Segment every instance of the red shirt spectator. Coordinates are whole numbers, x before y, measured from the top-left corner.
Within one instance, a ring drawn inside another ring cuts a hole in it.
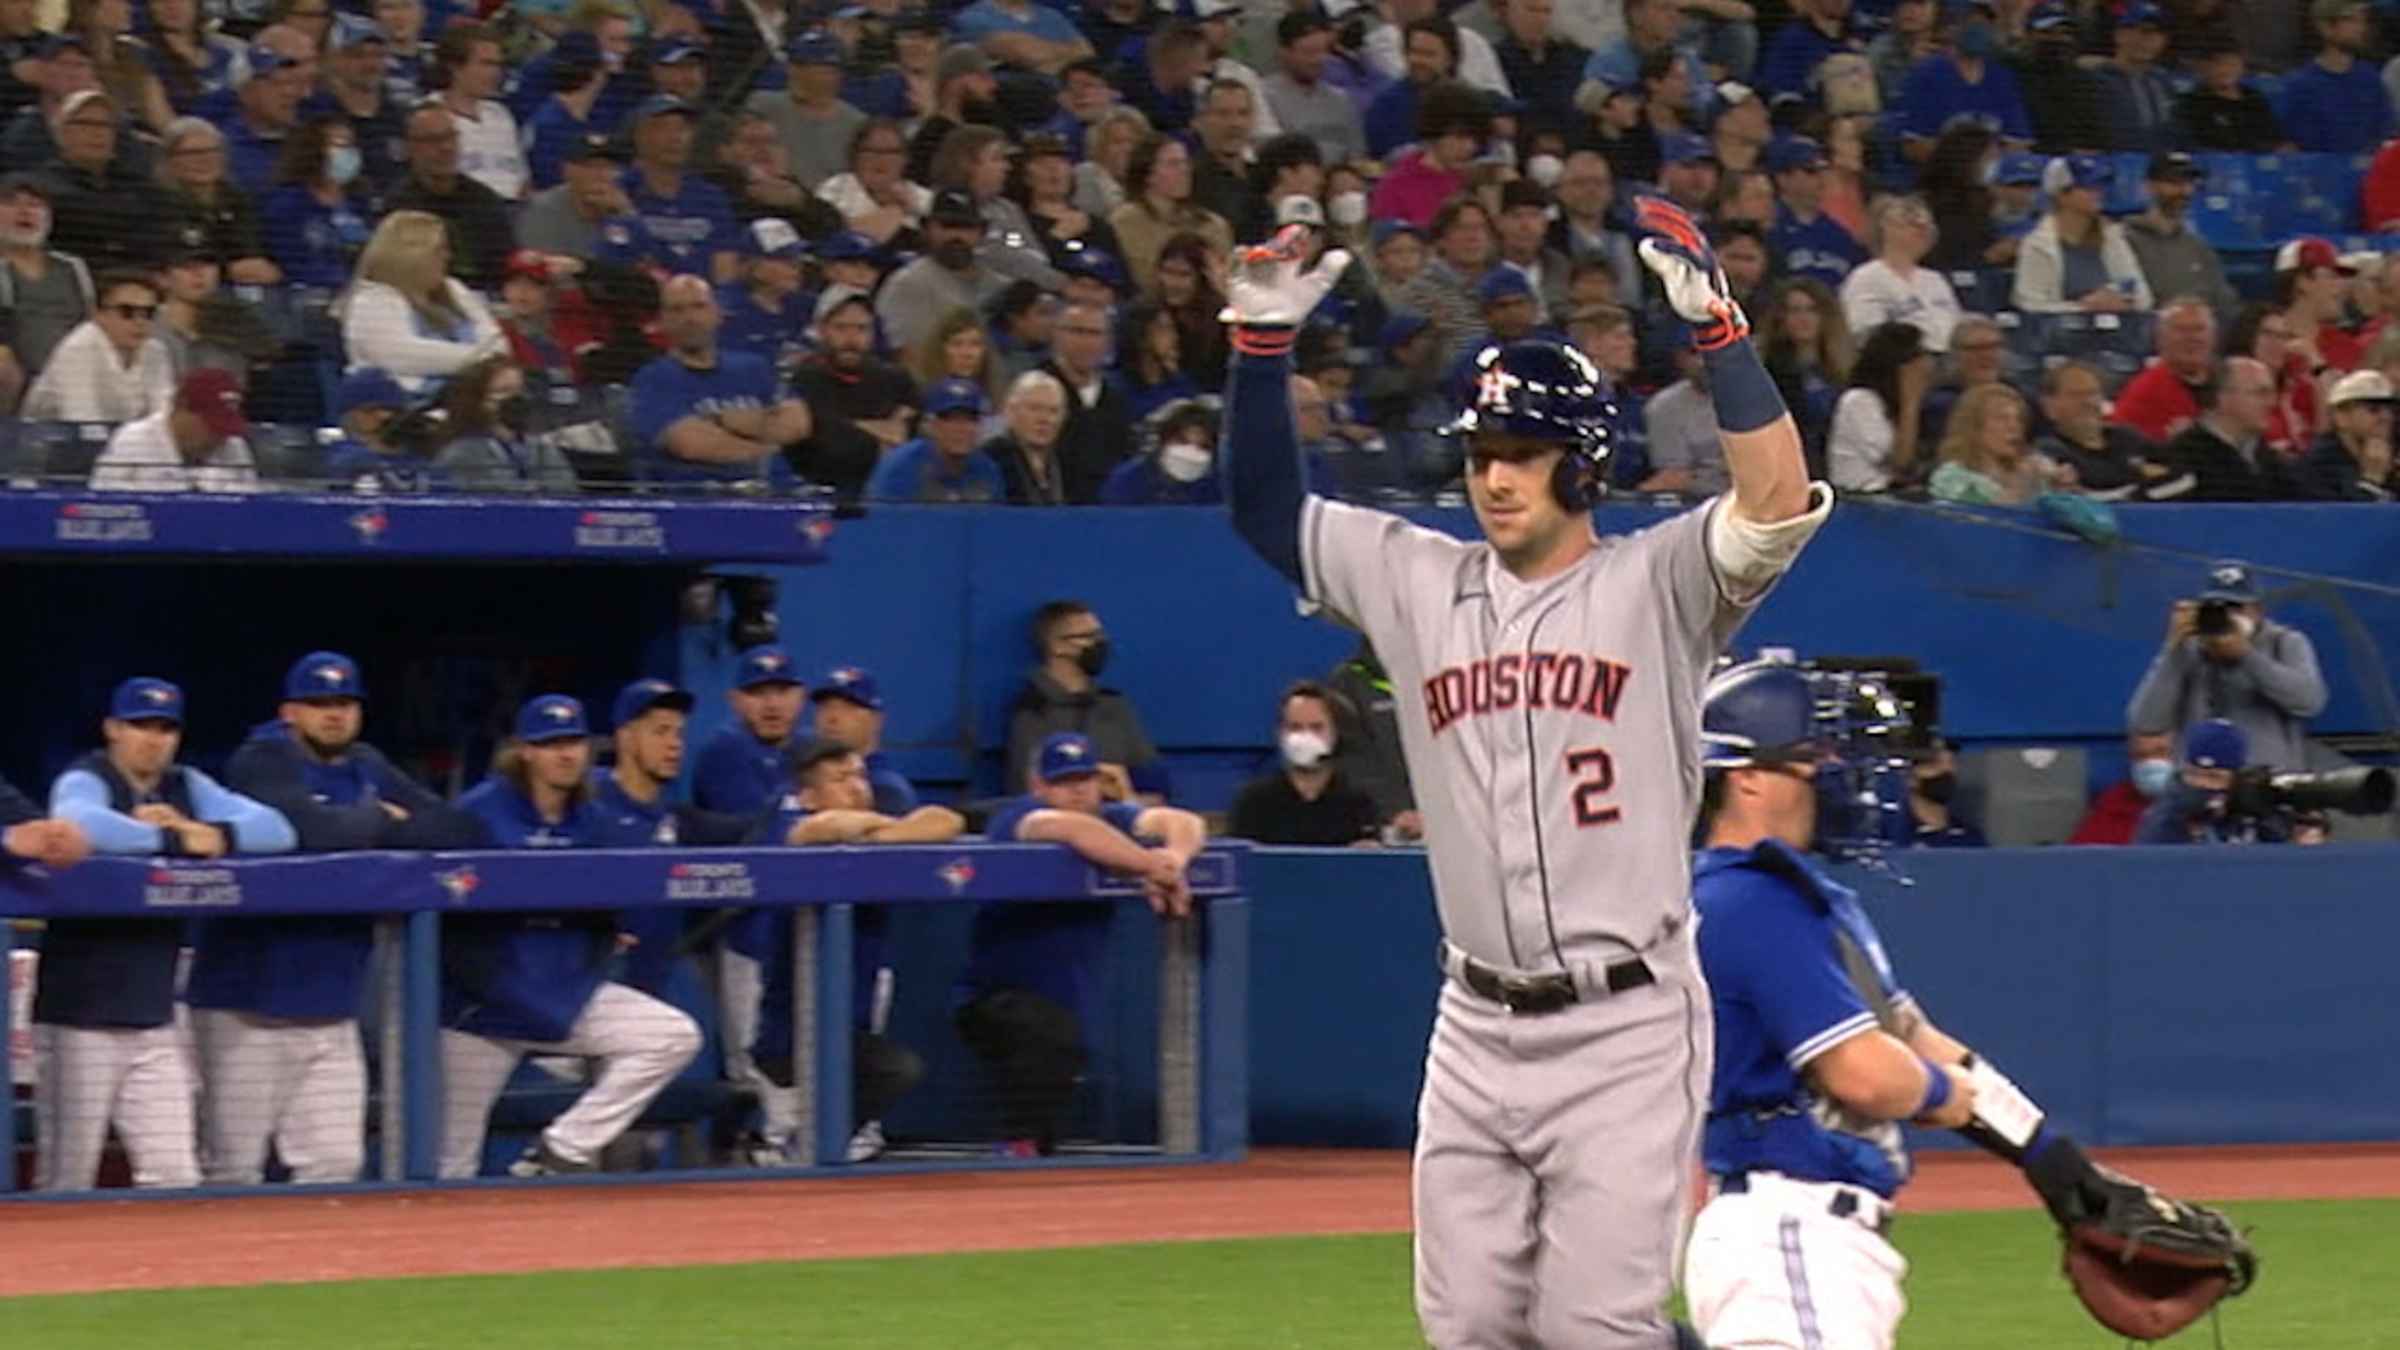
[[[2173,783],[2177,769],[2172,756],[2172,736],[2162,732],[2136,732],[2129,736],[2130,777],[2105,789],[2093,802],[2067,842],[2076,845],[2131,845],[2139,822],[2154,796]]]
[[[2373,159],[2363,181],[2362,196],[2366,230],[2381,231],[2400,221],[2400,137],[2385,143]]]
[[[2158,327],[2159,357],[2124,386],[2117,397],[2110,421],[2136,429],[2155,443],[2164,444],[2199,418],[2201,406],[2198,394],[2213,382],[2216,372],[2216,325],[2214,315],[2204,302],[2189,299],[2170,304],[2160,315]]]

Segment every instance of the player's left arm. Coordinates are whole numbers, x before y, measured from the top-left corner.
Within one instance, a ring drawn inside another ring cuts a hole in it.
[[[946,842],[964,833],[965,820],[957,811],[941,805],[924,805],[869,829],[862,837],[862,842],[905,844],[922,844]]]
[[[2063,1225],[2072,1226],[2090,1207],[2087,1184],[2095,1181],[2094,1167],[2075,1140],[2049,1122],[2045,1111],[1984,1056],[1937,1027],[1912,999],[1900,1005],[1901,1031],[1910,1048],[1930,1062],[1963,1067],[1974,1089],[1974,1118],[1957,1132],[1974,1144],[2018,1166],[2051,1213]]]
[[[1178,854],[1187,861],[1206,845],[1207,829],[1203,818],[1188,810],[1166,806],[1152,806],[1141,810],[1132,823],[1132,832],[1138,836],[1159,839],[1160,846]]]
[[[297,834],[287,817],[271,806],[223,787],[198,770],[185,769],[186,785],[198,820],[225,831],[228,851],[249,854],[270,854],[290,852],[297,846]]]

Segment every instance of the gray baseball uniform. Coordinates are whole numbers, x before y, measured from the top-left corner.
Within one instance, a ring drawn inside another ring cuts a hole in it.
[[[1437,1346],[1665,1347],[1674,1343],[1666,1315],[1711,1067],[1711,1008],[1693,949],[1688,842],[1702,782],[1698,763],[1700,696],[1710,664],[1750,609],[1728,598],[1707,544],[1713,502],[1630,536],[1610,537],[1563,573],[1529,584],[1509,574],[1486,543],[1455,540],[1390,515],[1311,497],[1301,515],[1300,554],[1307,595],[1368,634],[1392,675],[1409,773],[1421,807],[1443,931],[1445,980],[1428,1056],[1415,1162],[1417,1304],[1425,1331]],[[1580,1000],[1542,1016],[1519,1016],[1468,985],[1468,962],[1506,978],[1571,973]]]

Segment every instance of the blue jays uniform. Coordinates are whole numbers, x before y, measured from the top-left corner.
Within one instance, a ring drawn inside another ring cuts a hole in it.
[[[690,792],[695,803],[707,810],[756,817],[777,803],[790,778],[798,743],[797,735],[782,742],[767,744],[738,722],[712,735],[694,759]]]
[[[611,774],[596,772],[591,777],[593,813],[587,838],[594,846],[618,848],[679,846],[683,841],[678,816],[663,794],[656,800],[644,803],[624,791]],[[675,960],[673,948],[681,937],[687,911],[673,906],[649,906],[620,911],[616,927],[637,939],[636,945],[624,954],[620,971],[625,984],[655,997],[666,998]]]
[[[761,910],[768,921],[736,929],[761,964],[760,1013],[751,1053],[761,1059],[792,1054],[792,958],[789,913],[781,910]],[[885,965],[888,946],[887,913],[880,905],[856,908],[853,950],[853,1024],[865,1029],[871,1021],[875,976]],[[890,768],[888,756],[879,751],[865,757],[876,813],[897,818],[917,809],[919,802],[913,784]],[[800,806],[796,793],[784,793],[770,814],[759,822],[748,842],[755,846],[780,846],[794,827],[810,813]]]
[[[1702,1152],[1713,1195],[1694,1225],[1686,1268],[1686,1291],[1698,1325],[1714,1344],[1888,1347],[1904,1306],[1898,1285],[1907,1265],[1885,1239],[1893,1199],[1912,1171],[1899,1123],[1856,1115],[1808,1082],[1805,1072],[1819,1055],[1878,1026],[1897,1035],[1900,1015],[1912,1005],[1856,895],[1790,846],[1772,839],[1749,850],[1718,848],[1701,853],[1693,869],[1700,955],[1716,1010],[1716,1055]]]

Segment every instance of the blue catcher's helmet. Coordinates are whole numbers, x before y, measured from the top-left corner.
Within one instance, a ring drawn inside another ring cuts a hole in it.
[[[1599,369],[1577,349],[1554,341],[1531,339],[1487,347],[1472,358],[1462,377],[1462,413],[1441,430],[1444,436],[1463,437],[1482,431],[1497,431],[1560,444],[1564,450],[1552,490],[1568,511],[1588,510],[1597,502],[1611,449],[1611,426],[1616,412]]]
[[[1712,770],[1813,763],[1817,810],[1815,849],[1835,858],[1876,858],[1890,841],[1904,837],[1911,759],[1905,743],[1912,726],[1910,711],[1880,672],[1812,669],[1784,663],[1759,661],[1727,667],[1713,676],[1704,689],[1701,728],[1703,769]]]
[[[1705,688],[1702,718],[1703,769],[1754,767],[1816,758],[1825,748],[1817,717],[1817,695],[1807,675],[1793,665],[1755,662],[1730,668],[1713,677]]]

